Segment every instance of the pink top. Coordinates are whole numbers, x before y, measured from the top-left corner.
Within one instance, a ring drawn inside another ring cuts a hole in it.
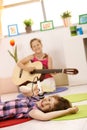
[[[34,56],[34,59],[33,57],[32,62],[39,61],[42,63],[43,67],[43,69],[48,69],[48,55],[46,53],[43,59],[41,59],[41,60]],[[48,74],[43,75],[41,76],[41,80],[52,77],[52,75]]]
[[[34,57],[32,61],[32,62],[39,61],[42,63],[43,67],[43,68],[48,69],[48,58],[43,59],[39,60],[38,58]]]

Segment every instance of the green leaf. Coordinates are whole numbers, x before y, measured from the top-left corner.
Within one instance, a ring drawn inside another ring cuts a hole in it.
[[[17,51],[17,46],[15,46],[15,50],[14,54],[15,58],[15,62],[19,61],[18,60]]]
[[[13,54],[8,50],[9,53],[11,57],[15,58]]]

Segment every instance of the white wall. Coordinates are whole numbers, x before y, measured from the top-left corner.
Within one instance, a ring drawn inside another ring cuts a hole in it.
[[[44,52],[45,52],[51,55],[53,59],[54,67],[57,68],[77,68],[79,71],[78,75],[68,75],[69,86],[70,85],[74,85],[87,84],[87,63],[86,59],[85,50],[83,44],[83,38],[87,36],[86,26],[84,24],[85,29],[84,30],[84,34],[82,35],[76,36],[72,36],[70,35],[70,31],[68,27],[66,28],[60,28],[48,31],[39,32],[35,32],[28,34],[22,34],[14,37],[10,37],[4,38],[0,40],[0,77],[4,78],[9,77],[11,77],[15,64],[15,63],[11,56],[9,55],[8,50],[11,50],[11,45],[10,47],[9,41],[14,38],[15,41],[17,45],[18,49],[18,53],[19,59],[20,59],[32,53],[31,48],[30,50],[29,42],[31,39],[36,37],[41,39],[43,44],[43,48]],[[61,79],[61,81],[62,83],[64,79]]]
[[[85,48],[86,46],[84,46],[84,44],[83,39],[86,38],[87,38],[87,25],[86,23],[83,27],[83,35],[71,36],[70,32],[71,31],[67,28],[64,29],[65,34],[69,34],[67,35],[65,35],[64,38],[63,44],[65,57],[66,65],[67,68],[71,67],[72,68],[77,68],[79,72],[77,75],[68,75],[68,79],[69,83],[70,86],[75,85],[87,84],[87,65],[86,54],[85,49],[86,49],[87,52],[87,48]],[[85,43],[86,45],[87,45],[87,43]]]
[[[43,44],[43,48],[44,52],[45,52],[51,55],[53,59],[54,67],[57,68],[65,68],[66,64],[65,66],[65,61],[64,50],[62,42],[63,38],[63,28],[58,28],[60,29],[56,29],[48,31],[39,32],[35,32],[28,34],[21,34],[17,36],[12,37],[8,37],[1,39],[0,40],[0,77],[10,77],[12,74],[15,63],[11,56],[9,55],[8,50],[12,51],[12,49],[9,43],[10,40],[13,39],[14,39],[16,44],[17,44],[18,49],[18,53],[19,59],[20,59],[32,53],[32,52],[29,46],[29,42],[31,39],[36,37],[41,39]]]

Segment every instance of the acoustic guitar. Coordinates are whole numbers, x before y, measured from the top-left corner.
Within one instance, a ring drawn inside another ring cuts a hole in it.
[[[35,67],[36,69],[31,73],[28,72],[23,70],[24,69],[19,69],[21,68],[16,65],[13,72],[12,79],[15,85],[20,85],[26,82],[27,81],[33,82],[34,81],[32,80],[37,81],[37,79],[34,80],[35,76],[36,77],[39,79],[41,75],[42,74],[57,73],[63,73],[67,74],[74,75],[78,73],[78,70],[74,68],[59,69],[43,69],[43,66],[41,62],[37,61],[36,62],[32,62],[34,63],[30,62],[27,64],[26,65],[26,66],[31,67]]]

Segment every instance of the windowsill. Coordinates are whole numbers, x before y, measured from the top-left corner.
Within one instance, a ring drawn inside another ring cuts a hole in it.
[[[58,26],[53,29],[53,30],[62,28],[66,28],[63,26]],[[17,36],[26,34],[30,34],[29,33],[23,32],[22,33],[18,33],[20,34],[15,36]],[[42,32],[44,32],[39,30],[35,30],[30,33]],[[7,35],[3,36],[0,38],[5,38],[9,36]],[[47,29],[47,31],[48,31],[48,30]]]
[[[52,30],[61,29],[65,28],[65,29],[70,27],[58,26],[57,26]],[[86,31],[81,35],[75,35],[78,36],[83,37],[87,37],[87,31]],[[20,34],[15,36],[17,36],[27,34],[25,35],[29,34],[29,33],[23,32],[22,33],[18,33]],[[44,31],[36,30],[35,30],[30,33],[33,33],[40,32],[44,32]],[[0,39],[10,37],[7,35],[3,36],[1,36]],[[77,22],[76,24],[71,25],[73,26],[78,26]],[[46,31],[50,31],[51,30],[46,30]],[[80,25],[83,26],[85,25]],[[76,36],[71,36],[74,37]]]

